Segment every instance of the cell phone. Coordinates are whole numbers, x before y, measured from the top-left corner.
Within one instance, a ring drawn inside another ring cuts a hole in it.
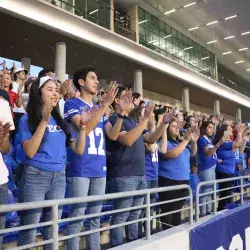
[[[229,131],[225,130],[227,131],[224,131],[224,136],[229,136],[229,134],[230,136]]]

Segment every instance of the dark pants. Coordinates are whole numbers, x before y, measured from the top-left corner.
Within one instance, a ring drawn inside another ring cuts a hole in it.
[[[5,184],[0,185],[0,205],[4,205],[7,204],[8,200],[8,185],[7,183]],[[5,213],[0,213],[0,229],[4,229],[5,227]],[[1,235],[0,238],[0,250],[1,248],[3,239],[3,235]]]
[[[218,209],[216,210],[220,211],[224,209],[225,209],[226,205],[230,203],[231,203],[232,197],[224,199],[223,200],[219,200],[218,207]],[[233,174],[229,174],[218,171],[216,171],[216,179],[221,179],[232,178],[233,176]],[[232,187],[232,181],[227,182],[219,183],[219,190],[227,188]],[[231,195],[232,193],[232,189],[228,189],[230,190],[220,191],[219,194],[220,198],[226,197]]]
[[[162,229],[165,230],[171,228],[171,226],[177,226],[181,224],[181,212],[177,212],[175,213],[160,217],[162,224]],[[185,189],[180,189],[182,190],[178,190],[163,192],[159,192],[159,197],[161,202],[169,200],[176,199],[187,196],[189,192]],[[161,211],[161,213],[165,213],[181,209],[185,203],[185,199],[180,201],[172,202],[160,205]],[[180,181],[165,178],[163,177],[159,177],[159,187],[164,187],[177,185],[188,184],[188,180],[178,180]]]

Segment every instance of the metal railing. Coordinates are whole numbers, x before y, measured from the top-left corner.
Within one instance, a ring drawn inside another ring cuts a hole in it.
[[[189,185],[179,185],[173,186],[135,191],[115,193],[102,195],[98,195],[78,198],[68,198],[57,200],[50,200],[38,202],[19,203],[10,205],[4,205],[0,206],[0,213],[29,210],[41,208],[52,208],[52,217],[51,221],[41,222],[43,223],[32,224],[10,228],[0,230],[0,235],[7,233],[24,230],[47,226],[52,226],[52,239],[34,243],[27,245],[14,248],[16,250],[25,249],[48,244],[52,244],[54,250],[59,250],[59,242],[76,237],[83,236],[116,228],[139,222],[146,222],[146,240],[150,240],[151,230],[151,220],[160,217],[183,211],[189,210],[189,223],[193,225],[193,200],[192,191]],[[109,215],[129,211],[136,210],[139,209],[146,209],[145,217],[136,220],[118,224],[92,230],[80,232],[80,233],[59,237],[59,223],[68,222],[92,218],[95,217],[100,217],[104,215]],[[139,206],[125,208],[93,214],[88,214],[81,216],[63,219],[58,218],[58,208],[64,205],[94,202],[99,201],[118,199],[128,197],[141,196],[144,195],[147,202]],[[176,199],[152,203],[150,201],[150,195],[156,193],[178,190],[182,190],[183,189],[188,190],[188,196]],[[150,210],[153,207],[167,203],[170,203],[182,200],[188,200],[189,202],[189,206],[178,210],[174,210],[163,214],[151,215]]]
[[[213,214],[215,215],[217,212],[217,202],[224,199],[236,197],[236,196],[240,195],[240,204],[242,205],[244,202],[244,194],[250,193],[250,191],[244,191],[244,188],[249,187],[250,187],[250,183],[246,183],[245,185],[244,180],[246,179],[250,179],[250,175],[245,176],[235,177],[231,178],[221,179],[210,181],[201,182],[197,185],[196,190],[195,211],[195,221],[199,223],[199,218],[200,208],[202,205],[206,205],[210,203],[214,204],[213,205]],[[231,195],[221,198],[217,198],[217,192],[238,189],[236,188],[240,188],[240,192],[237,192]],[[217,189],[217,184],[227,182],[233,182],[236,181],[240,181],[240,185],[234,186],[233,185],[230,187],[222,189]],[[211,195],[212,197],[211,201],[202,203],[200,203],[200,197],[205,196],[209,196],[207,195]],[[205,193],[200,193],[201,187],[205,186],[211,186],[213,190]]]

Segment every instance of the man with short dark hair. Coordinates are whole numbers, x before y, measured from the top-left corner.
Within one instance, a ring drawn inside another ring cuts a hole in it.
[[[38,77],[39,78],[46,76],[51,76],[49,77],[54,78],[54,70],[50,68],[45,68],[43,69],[39,72]]]
[[[154,105],[149,105],[144,108],[144,114],[139,123],[132,119],[129,115],[134,106],[135,105],[129,105],[125,111],[124,109],[124,115],[122,118],[119,113],[120,111],[119,104],[123,96],[126,92],[126,88],[120,88],[113,103],[115,113],[108,119],[113,126],[119,118],[123,119],[122,128],[116,141],[107,139],[107,157],[108,173],[110,180],[112,192],[122,192],[139,190],[144,189],[147,187],[145,175],[145,151],[144,142],[151,144],[155,143],[161,136],[168,126],[163,121],[154,132],[143,134],[153,113]],[[141,209],[121,213],[117,213],[112,216],[111,225],[114,225],[138,219],[141,213]],[[142,205],[144,200],[144,196],[138,196],[134,197],[130,197],[121,199],[116,199],[114,202],[114,209],[119,209]],[[111,248],[123,244],[123,227],[117,227],[119,228],[112,229],[110,233],[110,240]],[[138,239],[138,223],[134,223],[126,227],[126,233],[127,241],[130,241]]]
[[[112,140],[116,140],[120,131],[122,123],[122,118],[118,118],[116,123],[111,125],[104,114],[115,98],[117,91],[117,86],[115,82],[110,84],[110,88],[103,103],[98,108],[92,101],[94,95],[98,92],[99,82],[94,69],[90,67],[76,70],[73,79],[74,86],[80,91],[80,97],[67,100],[64,107],[64,118],[70,125],[72,129],[77,135],[81,126],[81,114],[83,110],[92,113],[91,118],[86,125],[86,146],[83,155],[79,156],[70,151],[68,154],[68,159],[69,165],[66,172],[69,195],[71,197],[82,197],[90,195],[101,195],[105,194],[106,182],[106,157],[105,136]],[[93,250],[100,249],[100,233],[89,234],[87,238],[88,249]],[[69,217],[82,216],[85,212],[86,208],[86,204],[75,204],[70,206],[70,210]],[[69,222],[67,229],[67,235],[80,233],[83,225],[83,220]],[[133,99],[128,90],[119,105],[120,111],[119,115],[123,118],[124,111]],[[87,204],[89,214],[100,213],[102,208],[102,201]],[[96,217],[88,220],[86,226],[89,231],[100,228],[100,218]],[[72,238],[67,241],[67,250],[79,250],[79,238]]]

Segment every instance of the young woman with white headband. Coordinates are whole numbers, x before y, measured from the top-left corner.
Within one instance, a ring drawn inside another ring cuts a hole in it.
[[[50,76],[46,76],[36,80],[32,85],[29,100],[27,107],[27,113],[21,118],[19,126],[19,131],[23,148],[27,158],[26,163],[20,184],[20,202],[33,202],[47,200],[64,198],[66,183],[65,175],[66,159],[66,145],[70,147],[77,154],[82,155],[85,148],[85,125],[90,117],[90,113],[83,112],[81,116],[81,127],[79,132],[78,139],[73,138],[67,125],[61,117],[58,108],[59,94],[57,85]],[[21,212],[21,225],[35,224],[39,222],[41,215],[42,209],[36,209]],[[36,229],[24,230],[19,232],[18,246],[34,243],[36,233]],[[44,227],[43,234],[44,240],[51,239],[52,231],[52,227]],[[51,209],[44,209],[44,222],[51,219]],[[44,249],[52,249],[51,244],[47,244]],[[59,210],[59,217],[61,214],[61,207]]]

